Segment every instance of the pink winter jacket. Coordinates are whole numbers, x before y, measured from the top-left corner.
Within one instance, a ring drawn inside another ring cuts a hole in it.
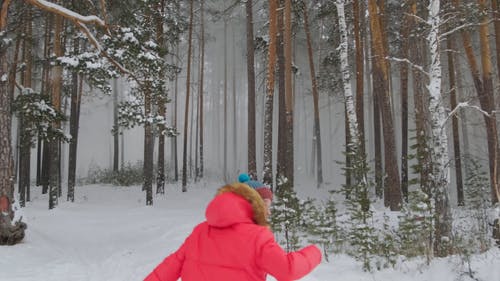
[[[262,200],[254,190],[243,184],[232,184],[219,189],[219,193],[209,204],[206,210],[206,221],[196,226],[180,248],[161,263],[146,277],[145,281],[177,281],[180,277],[182,281],[265,281],[267,272],[280,281],[287,281],[299,279],[314,269],[321,262],[321,252],[316,246],[310,245],[296,252],[286,253],[276,242],[273,234],[265,224],[268,224],[262,216],[265,212]]]

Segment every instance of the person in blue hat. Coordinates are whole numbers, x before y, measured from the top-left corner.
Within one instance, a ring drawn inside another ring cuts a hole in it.
[[[261,182],[256,180],[252,180],[248,174],[247,173],[243,173],[239,175],[238,180],[241,183],[243,183],[249,186],[257,191],[264,201],[264,202],[266,206],[266,212],[268,216],[270,215],[271,203],[272,205],[273,197],[273,193],[271,189],[266,185]]]

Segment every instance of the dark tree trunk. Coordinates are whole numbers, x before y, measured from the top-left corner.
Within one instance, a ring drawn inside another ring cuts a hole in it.
[[[360,8],[359,0],[353,0],[354,28],[355,43],[356,61],[356,114],[359,130],[359,140],[361,147],[362,153],[365,154],[365,144],[364,111],[364,63],[363,37],[360,30],[364,27],[362,20],[364,17],[365,9]]]
[[[352,146],[348,144],[352,144],[351,136],[349,128],[349,121],[347,109],[347,105],[345,102],[344,107],[344,117],[345,123],[344,121],[345,137],[345,150],[346,148],[345,155],[346,166],[345,175],[345,185],[349,191],[352,186],[352,161]],[[349,199],[349,194],[346,194],[346,199]]]
[[[190,75],[191,67],[192,45],[193,21],[193,0],[190,0],[190,12],[189,21],[188,44],[188,48],[187,59],[188,57],[187,66],[186,89],[186,97],[184,117],[184,128],[183,151],[183,158],[182,179],[182,192],[187,192],[187,148],[188,120],[189,107],[190,89]]]
[[[19,125],[18,129],[19,133],[18,148],[19,153],[18,157],[18,179],[19,199],[19,203],[21,207],[25,207],[26,203],[26,194],[29,187],[30,169],[29,170],[30,160],[30,152],[31,148],[30,143],[29,132],[26,130],[29,126],[28,121],[21,115],[19,118]],[[22,60],[23,64],[27,64],[27,49],[28,47],[26,42],[27,38],[25,37],[22,44]],[[21,74],[21,84],[27,88],[32,86],[26,85],[27,71],[28,71],[25,67]],[[24,22],[25,25],[23,31],[25,34],[28,22]],[[21,91],[20,95],[24,95],[25,93]],[[28,78],[31,79],[31,76]]]
[[[47,194],[49,190],[49,185],[50,159],[50,152],[51,154],[50,147],[50,142],[46,140],[43,141],[42,163],[41,176],[42,194]]]
[[[292,19],[291,21],[292,13],[292,5],[291,0],[284,0],[285,4],[284,15],[284,43],[285,65],[285,75],[286,111],[286,128],[287,132],[286,139],[287,143],[285,152],[287,157],[286,162],[285,179],[286,177],[288,188],[292,189],[294,185],[294,157],[293,120],[293,91],[292,82],[293,78],[292,67]]]
[[[223,62],[224,66],[223,90],[223,138],[223,178],[225,182],[229,182],[228,175],[228,164],[227,166],[228,158],[227,160],[228,154],[228,149],[227,145],[228,139],[228,127],[227,123],[228,119],[228,109],[227,111],[228,103],[228,91],[227,86],[228,82],[227,75],[227,63],[228,65],[227,58],[227,19],[224,19],[224,33],[223,37],[224,43],[223,42],[224,55]]]
[[[178,140],[177,136],[176,136],[172,138],[172,154],[173,158],[174,174],[174,182],[178,182],[179,178],[178,167],[178,151],[177,146]],[[177,130],[177,125],[178,103],[178,74],[175,75],[174,88],[174,110],[173,121],[173,125]],[[179,66],[179,58],[178,60],[179,54],[179,47],[177,44],[176,49],[176,55],[174,59],[176,66]]]
[[[404,200],[408,203],[408,64],[403,62],[400,66],[400,80],[401,102],[401,135],[402,139],[401,144],[401,188]],[[405,15],[401,29],[402,39],[400,47],[400,54],[401,58],[408,58],[408,44],[411,20]]]
[[[463,189],[462,168],[461,155],[460,142],[459,129],[458,122],[459,122],[457,114],[452,116],[452,125],[453,141],[455,170],[456,177],[457,201],[459,206],[464,206],[464,193]],[[447,53],[448,59],[448,71],[449,77],[450,99],[450,106],[452,110],[457,107],[457,97],[455,71],[453,53],[450,51],[455,49],[452,36],[447,38],[447,48],[450,52]]]
[[[68,186],[67,201],[74,202],[75,190],[76,176],[77,154],[78,138],[79,126],[80,112],[81,96],[83,92],[82,81],[79,77],[78,73],[74,72],[72,75],[71,107],[70,112],[70,130],[71,140],[69,144],[68,175]],[[79,53],[79,42],[76,38],[74,45],[75,53]]]
[[[119,133],[120,129],[118,123],[118,87],[117,78],[113,79],[113,172],[117,173],[119,169]]]
[[[166,124],[162,123],[158,125],[159,134],[158,147],[157,173],[156,184],[156,194],[165,194],[165,140],[166,134],[165,129],[165,125]],[[157,14],[154,19],[156,26],[156,39],[162,49],[166,48],[165,44],[163,24],[162,18]],[[166,92],[161,96],[157,97],[158,114],[166,121]],[[164,1],[162,1],[157,4],[158,5],[157,9],[163,12],[164,6]],[[153,149],[151,149],[151,154],[153,154]],[[164,75],[163,73],[159,76],[161,77]],[[150,156],[153,158],[153,155]]]
[[[263,180],[265,184],[272,186],[272,146],[273,126],[272,122],[273,118],[274,90],[275,78],[276,62],[276,58],[277,24],[277,14],[278,0],[270,0],[269,15],[269,35],[268,56],[268,60],[266,88],[266,93],[264,119],[265,117],[264,126],[264,161]]]
[[[12,224],[12,220],[14,216],[14,211],[11,206],[14,197],[13,166],[11,126],[11,108],[12,98],[8,91],[8,83],[14,83],[14,80],[8,79],[0,79],[0,170],[0,245],[13,245],[19,242],[24,238],[25,232],[26,224],[19,222]],[[5,49],[0,49],[0,78],[9,73],[7,62]],[[0,34],[6,29],[4,15],[7,16],[7,11],[9,4],[6,0],[0,7]]]
[[[204,168],[204,118],[203,114],[204,82],[204,67],[205,45],[205,39],[204,16],[204,0],[201,0],[201,23],[200,54],[201,52],[200,59],[200,64],[199,99],[199,147],[200,165],[198,174],[199,178],[203,178]]]
[[[286,171],[286,137],[287,133],[286,122],[286,104],[285,81],[285,61],[283,43],[284,26],[283,1],[279,1],[280,8],[278,8],[277,15],[277,42],[276,47],[277,65],[278,98],[278,139],[276,172],[277,184],[282,183],[279,179],[285,175]],[[275,188],[280,189],[279,185]]]
[[[375,60],[373,69],[374,83],[374,89],[378,91],[379,103],[381,111],[384,141],[384,165],[386,177],[384,188],[385,193],[384,196],[386,206],[389,206],[391,210],[400,210],[402,201],[401,187],[396,154],[396,146],[392,107],[391,106],[391,93],[389,85],[389,68],[386,59],[386,50],[384,46],[384,33],[382,28],[380,10],[375,0],[369,0],[368,4],[369,8],[371,27],[373,53]]]
[[[42,183],[41,179],[42,171],[41,172],[42,166],[42,152],[43,142],[41,137],[39,136],[37,140],[37,147],[36,174],[36,186],[40,186]]]
[[[317,167],[317,187],[321,186],[323,182],[322,157],[322,148],[320,124],[319,105],[319,96],[317,86],[312,47],[312,41],[310,33],[307,8],[304,8],[304,25],[306,36],[310,74],[312,85],[313,106],[314,110],[314,142],[316,143]],[[362,101],[361,102],[361,109],[362,107]],[[362,78],[362,72],[361,75]]]
[[[246,32],[247,60],[247,70],[248,102],[248,173],[253,177],[257,177],[256,154],[256,128],[255,124],[256,120],[255,109],[255,72],[254,61],[253,14],[252,8],[253,4],[253,0],[246,0]]]
[[[60,185],[61,181],[60,176],[60,141],[57,139],[53,139],[49,141],[50,151],[50,158],[49,181],[49,209],[53,209],[58,204],[58,200],[60,189]],[[52,105],[56,111],[61,111],[62,74],[63,76],[62,66],[55,65],[53,68],[51,81],[53,82],[52,87]],[[55,15],[54,30],[54,54],[58,57],[63,56],[63,45],[62,41],[63,19],[61,15]],[[55,122],[51,125],[56,129],[60,128],[60,122]]]
[[[146,205],[153,205],[153,194],[152,190],[153,172],[153,154],[154,148],[152,127],[153,125],[149,122],[144,123],[144,151],[143,174],[144,178],[143,183],[143,190],[146,191]],[[151,112],[152,105],[151,96],[150,85],[148,85],[143,88],[144,98],[144,112],[145,116],[150,116]]]

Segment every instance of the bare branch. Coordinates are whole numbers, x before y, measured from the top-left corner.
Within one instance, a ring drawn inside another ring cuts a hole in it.
[[[470,24],[465,24],[457,27],[441,34],[440,33],[440,38],[443,38],[453,34],[454,33],[459,31],[463,31],[461,30],[469,27],[473,27],[481,25],[482,24],[472,23],[468,23]],[[487,24],[489,24],[494,21],[493,20],[489,20],[488,22],[487,20]]]

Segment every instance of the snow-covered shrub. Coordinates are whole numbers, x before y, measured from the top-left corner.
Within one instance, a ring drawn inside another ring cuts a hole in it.
[[[119,170],[115,172],[110,168],[102,168],[98,166],[94,165],[89,168],[87,177],[86,182],[88,184],[97,184],[95,183],[110,184],[120,186],[127,186],[136,185],[142,183],[143,179],[143,164],[140,160],[134,164],[130,163],[124,164]]]

